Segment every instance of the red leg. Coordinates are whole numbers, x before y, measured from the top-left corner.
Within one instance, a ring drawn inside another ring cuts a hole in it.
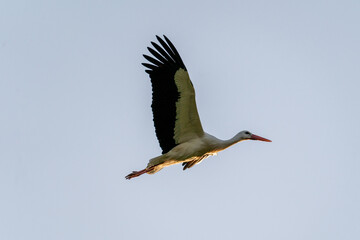
[[[137,177],[143,174],[153,170],[154,166],[151,166],[153,167],[143,169],[143,170],[138,171],[134,171],[126,176],[125,178],[129,180],[132,178]]]

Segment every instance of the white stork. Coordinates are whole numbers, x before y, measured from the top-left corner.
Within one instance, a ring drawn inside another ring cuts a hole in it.
[[[205,132],[202,127],[198,113],[195,100],[195,91],[186,68],[179,54],[174,46],[168,38],[164,36],[165,41],[156,35],[161,47],[157,43],[151,42],[156,51],[148,46],[148,50],[154,56],[142,55],[152,64],[146,63],[142,63],[147,69],[144,71],[149,74],[152,85],[152,107],[155,130],[160,146],[163,150],[161,155],[150,160],[146,168],[140,171],[134,171],[125,177],[128,179],[137,177],[145,173],[153,174],[159,171],[163,168],[172,165],[182,163],[184,169],[190,168],[199,163],[204,159],[221,151],[236,143],[245,140],[257,140],[269,142],[272,141],[253,134],[248,131],[241,131],[232,138],[228,140],[221,140]]]

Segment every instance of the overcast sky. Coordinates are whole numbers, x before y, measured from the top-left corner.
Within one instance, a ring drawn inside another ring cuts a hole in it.
[[[1,1],[0,9],[0,240],[48,239],[61,240],[178,239],[317,240],[360,239],[360,66],[360,1],[322,1],[318,0],[292,1],[193,1],[43,1]],[[152,122],[150,81],[141,64],[147,45],[164,33],[176,46],[188,70],[196,90],[198,109],[205,131],[221,139],[226,139],[245,129],[274,142],[247,141],[240,143],[186,171],[179,165],[166,168],[154,175],[144,175],[129,181],[124,178],[130,171],[144,169],[149,159],[161,154]]]

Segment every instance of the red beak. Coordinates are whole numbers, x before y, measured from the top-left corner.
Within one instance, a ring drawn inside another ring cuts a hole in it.
[[[268,142],[273,142],[270,140],[265,138],[252,134],[251,136],[251,140],[258,140]]]

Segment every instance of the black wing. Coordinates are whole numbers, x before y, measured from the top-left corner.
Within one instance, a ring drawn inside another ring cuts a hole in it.
[[[165,41],[160,38],[161,37],[155,36],[161,45],[161,47],[152,41],[151,43],[156,50],[148,47],[149,52],[153,55],[153,57],[142,55],[152,64],[146,63],[141,63],[149,69],[144,70],[150,75],[153,93],[152,96],[152,107],[155,130],[163,154],[166,153],[176,146],[177,144],[174,138],[174,133],[176,118],[176,103],[181,95],[178,90],[174,79],[175,73],[180,69],[184,69],[186,72],[186,68],[182,60],[175,47],[165,35],[164,37]]]

